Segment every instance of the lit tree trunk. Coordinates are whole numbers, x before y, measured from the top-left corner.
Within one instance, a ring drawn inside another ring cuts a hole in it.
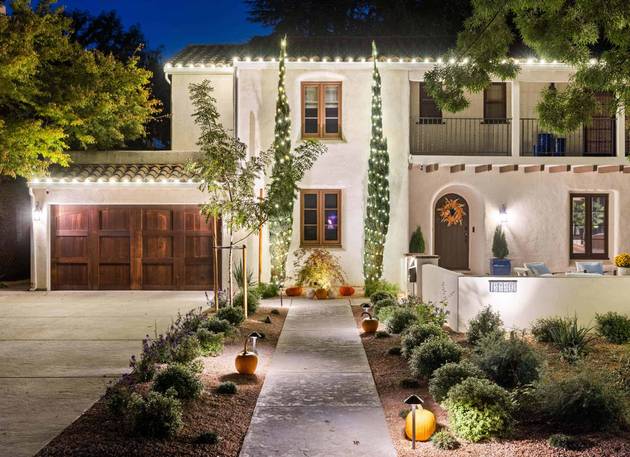
[[[364,260],[363,265],[365,282],[369,283],[381,279],[383,271],[383,252],[388,230],[390,209],[389,202],[389,184],[388,180],[389,168],[389,158],[386,139],[383,137],[382,122],[381,78],[376,64],[378,56],[375,45],[373,41],[373,59],[374,63],[372,89],[372,114],[371,118],[372,122],[368,174],[368,188],[367,205],[364,232]]]

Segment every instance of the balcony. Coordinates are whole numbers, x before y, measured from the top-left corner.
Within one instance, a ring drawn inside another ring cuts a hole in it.
[[[466,156],[510,156],[511,142],[511,119],[460,118],[412,117],[410,124],[410,150],[412,155],[443,155]]]
[[[520,120],[520,156],[587,156],[612,157],[616,155],[615,135],[616,131],[616,120],[612,118],[594,118],[589,126],[584,126],[568,134],[562,135],[553,135],[540,127],[538,119],[526,118]]]

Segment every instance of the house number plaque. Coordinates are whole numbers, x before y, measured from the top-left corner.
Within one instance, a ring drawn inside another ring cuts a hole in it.
[[[517,293],[517,280],[489,280],[489,292],[498,293]]]

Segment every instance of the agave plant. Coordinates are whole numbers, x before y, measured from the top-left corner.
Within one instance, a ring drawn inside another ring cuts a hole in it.
[[[233,277],[239,288],[242,290],[244,285],[244,273],[242,264],[236,262],[233,267]],[[247,280],[248,288],[256,287],[256,282],[253,278],[253,273],[250,269],[247,272]]]
[[[592,328],[578,325],[577,315],[572,318],[564,318],[558,321],[557,325],[549,329],[553,345],[559,349],[561,357],[569,363],[573,363],[583,356],[588,350],[588,348],[595,337],[591,332]]]

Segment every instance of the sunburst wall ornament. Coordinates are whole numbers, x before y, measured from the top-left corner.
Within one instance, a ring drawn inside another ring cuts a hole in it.
[[[458,225],[462,225],[464,217],[466,213],[464,209],[464,203],[461,203],[458,198],[450,199],[447,196],[444,203],[438,210],[441,220],[441,222],[445,223],[449,226]]]

